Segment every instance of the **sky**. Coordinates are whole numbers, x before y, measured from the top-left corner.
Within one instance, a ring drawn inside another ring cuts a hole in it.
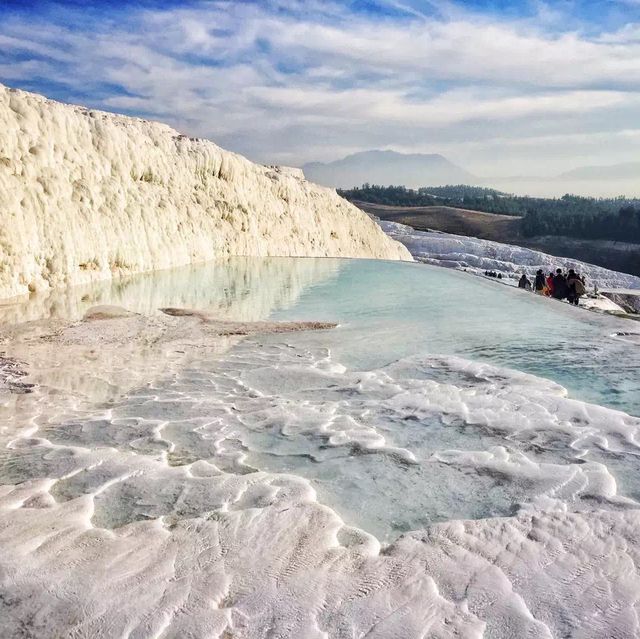
[[[60,100],[163,121],[187,134],[206,138],[257,161],[298,166],[309,161],[330,161],[361,150],[380,149],[441,154],[479,176],[550,175],[577,167],[640,161],[640,0],[466,0],[359,0],[165,1],[141,0],[137,2],[0,0],[0,82]]]

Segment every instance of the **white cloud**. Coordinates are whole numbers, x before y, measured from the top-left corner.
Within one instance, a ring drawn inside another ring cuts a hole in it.
[[[129,22],[78,25],[73,29],[40,21],[7,20],[0,24],[0,48],[9,56],[20,53],[20,60],[0,67],[0,74],[15,84],[43,76],[82,95],[92,91],[99,96],[92,105],[156,117],[192,134],[210,136],[217,142],[261,160],[300,163],[312,159],[332,159],[344,152],[373,147],[399,147],[405,150],[442,151],[487,164],[487,172],[508,162],[509,151],[525,139],[530,152],[518,154],[516,172],[535,171],[550,164],[543,151],[547,140],[566,140],[578,165],[589,136],[601,136],[601,164],[640,150],[637,136],[615,136],[615,130],[632,130],[640,112],[640,25],[634,24],[590,38],[575,32],[544,32],[544,19],[537,25],[528,20],[499,21],[464,13],[450,2],[389,1],[406,14],[402,19],[352,15],[338,3],[282,0],[269,3],[206,2],[193,8],[133,13]],[[494,139],[504,140],[505,153],[496,161]],[[556,19],[547,10],[545,20]]]

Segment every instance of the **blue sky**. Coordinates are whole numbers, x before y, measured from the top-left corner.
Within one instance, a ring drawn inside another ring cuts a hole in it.
[[[582,165],[627,162],[640,159],[640,0],[575,0],[509,2],[505,0],[355,0],[344,2],[326,0],[220,1],[214,0],[113,2],[0,0],[0,82],[61,100],[164,121],[186,133],[211,138],[220,145],[261,161],[298,165],[311,160],[331,160],[367,148],[390,148],[410,152],[439,152],[480,175],[550,174]]]

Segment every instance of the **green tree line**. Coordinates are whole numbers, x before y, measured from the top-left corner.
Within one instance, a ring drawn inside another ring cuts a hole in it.
[[[561,214],[535,209],[529,210],[523,218],[521,229],[523,234],[528,237],[544,235],[565,236],[587,239],[600,239],[636,243],[640,243],[640,204],[634,205],[622,205],[617,212],[605,212],[595,213],[590,211],[586,212]]]
[[[522,217],[522,233],[528,237],[541,235],[564,236],[588,239],[600,239],[640,243],[640,199],[616,198],[590,198],[566,194],[560,198],[538,198],[526,196],[517,196],[490,189],[465,185],[455,185],[440,187],[423,187],[419,189],[410,189],[403,186],[384,186],[365,184],[363,186],[347,190],[338,190],[339,194],[349,200],[394,206],[411,207],[448,206],[499,214]]]

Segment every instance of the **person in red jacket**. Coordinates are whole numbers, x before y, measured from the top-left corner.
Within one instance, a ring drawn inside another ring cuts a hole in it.
[[[552,272],[547,276],[546,281],[546,289],[545,294],[548,296],[553,296],[553,289],[554,291],[553,284],[553,274]]]

